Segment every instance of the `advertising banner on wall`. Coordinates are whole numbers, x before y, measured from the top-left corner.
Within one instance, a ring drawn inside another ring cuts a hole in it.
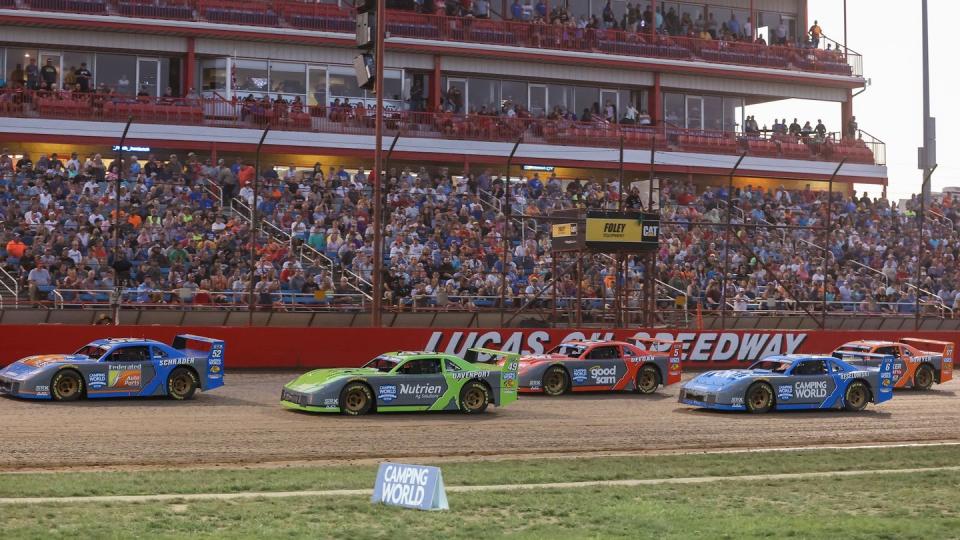
[[[112,337],[151,338],[170,343],[176,334],[189,333],[225,340],[230,350],[230,368],[309,368],[359,365],[381,353],[395,351],[435,351],[463,356],[468,349],[481,347],[525,354],[543,354],[564,341],[583,339],[625,339],[629,337],[650,337],[683,342],[684,370],[742,367],[770,355],[796,353],[828,353],[847,341],[866,339],[895,341],[907,337],[933,339],[958,342],[957,332],[912,332],[781,330],[732,331],[646,330],[499,329],[365,328],[300,328],[220,327],[36,325],[30,326],[0,325],[0,338],[4,345],[0,358],[0,367],[29,355],[73,352],[93,339]]]

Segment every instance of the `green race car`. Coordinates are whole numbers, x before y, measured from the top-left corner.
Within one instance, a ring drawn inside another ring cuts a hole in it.
[[[338,368],[314,370],[302,375],[284,386],[281,397],[281,404],[287,408],[313,412],[341,412],[348,415],[362,415],[370,412],[407,411],[446,411],[457,410],[473,414],[482,412],[491,404],[501,407],[516,400],[518,395],[518,381],[519,355],[486,349],[470,349],[474,353],[505,359],[502,365],[469,362],[453,355],[430,352],[394,352],[380,355],[359,368]]]

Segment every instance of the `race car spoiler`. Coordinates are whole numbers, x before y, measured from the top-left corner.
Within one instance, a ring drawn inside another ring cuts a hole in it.
[[[636,345],[642,345],[649,350],[651,345],[667,345],[665,350],[669,350],[670,346],[682,345],[683,341],[670,340],[655,338],[648,338],[632,337],[627,339],[627,342]]]
[[[468,349],[468,353],[473,353],[472,358],[464,358],[468,361],[478,363],[489,363],[494,362],[499,358],[503,358],[508,360],[512,359],[516,359],[523,355],[519,353],[514,353],[483,348],[473,348]],[[489,356],[489,359],[484,361],[479,360],[479,354],[485,354]]]
[[[903,343],[916,346],[920,349],[919,345],[936,345],[942,348],[941,354],[946,355],[954,349],[954,343],[950,342],[917,338],[903,338],[898,341]],[[931,353],[935,351],[927,351]]]

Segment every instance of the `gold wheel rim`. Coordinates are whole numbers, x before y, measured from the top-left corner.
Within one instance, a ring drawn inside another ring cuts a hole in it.
[[[656,378],[654,374],[651,370],[644,370],[641,374],[641,390],[649,390],[656,386]]]
[[[761,388],[754,391],[751,396],[751,403],[754,408],[761,408],[765,407],[768,401],[767,391],[765,388]]]
[[[544,386],[545,390],[549,393],[558,393],[562,391],[563,387],[563,379],[562,375],[558,372],[551,372],[548,376],[544,382]]]
[[[190,385],[189,376],[182,374],[174,378],[172,382],[173,389],[176,394],[185,394],[188,390]]]
[[[365,404],[366,399],[361,389],[353,389],[346,395],[345,404],[347,409],[353,411],[360,411]]]
[[[77,382],[70,377],[62,377],[57,384],[57,390],[61,397],[69,397],[73,395],[77,390]]]
[[[484,399],[484,392],[478,388],[470,388],[464,398],[464,402],[468,409],[476,409],[482,406]]]
[[[859,387],[855,387],[851,392],[851,397],[849,401],[855,407],[859,407],[864,404],[865,400],[865,393],[863,389]]]

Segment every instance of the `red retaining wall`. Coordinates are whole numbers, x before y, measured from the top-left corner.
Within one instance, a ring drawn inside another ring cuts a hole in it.
[[[383,352],[402,350],[433,350],[462,354],[470,347],[483,347],[528,353],[542,353],[566,339],[620,339],[636,335],[680,340],[685,343],[685,369],[740,367],[766,355],[782,353],[827,353],[846,341],[861,339],[895,340],[906,336],[957,342],[958,332],[912,332],[908,333],[823,331],[710,331],[656,330],[652,332],[632,330],[601,332],[593,330],[578,331],[567,329],[457,329],[399,328],[372,329],[358,328],[282,328],[142,326],[0,325],[0,366],[4,366],[22,357],[35,354],[72,352],[93,339],[109,337],[144,337],[170,342],[177,333],[190,333],[226,340],[226,368],[305,368],[358,365]]]

